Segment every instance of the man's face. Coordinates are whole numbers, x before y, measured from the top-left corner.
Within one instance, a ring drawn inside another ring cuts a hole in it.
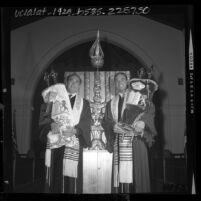
[[[123,92],[127,87],[127,80],[125,76],[126,75],[120,74],[118,75],[117,76],[115,80],[115,86],[118,91],[119,92]]]
[[[78,76],[74,75],[70,77],[67,83],[67,91],[70,93],[77,93],[79,91],[80,87],[80,80]]]

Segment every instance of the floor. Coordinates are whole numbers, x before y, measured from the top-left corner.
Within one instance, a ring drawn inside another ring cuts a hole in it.
[[[169,184],[164,185],[162,181],[152,181],[152,192],[150,192],[154,194],[169,193],[184,193],[185,195],[185,186],[181,185]],[[16,186],[15,193],[43,193],[44,185],[44,181],[41,179],[38,180],[34,182],[36,183],[28,183],[17,187]]]
[[[35,169],[34,176],[33,174],[33,162],[34,161],[25,159],[21,160],[21,158],[16,165],[16,182],[15,180],[16,185],[14,191],[16,193],[43,193],[44,187],[44,172],[42,167],[44,167],[44,161],[42,160],[37,161],[34,165]],[[176,175],[175,174],[173,175],[167,174],[168,178],[171,178],[173,182],[166,182],[164,185],[163,178],[163,172],[160,166],[161,165],[154,162],[155,166],[157,166],[157,168],[152,168],[152,173],[153,177],[151,179],[151,193],[155,194],[168,193],[177,193],[186,194],[187,190],[186,186],[184,185],[184,181],[181,180],[181,177],[175,177],[182,171],[176,171]],[[171,170],[171,172],[175,172]]]

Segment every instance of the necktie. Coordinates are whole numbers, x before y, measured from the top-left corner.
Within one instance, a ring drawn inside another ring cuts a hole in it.
[[[71,104],[72,109],[73,108],[75,100],[75,97],[77,96],[69,95],[70,102]]]
[[[118,108],[118,121],[120,121],[121,117],[122,107],[124,99],[124,98],[119,95],[119,99]]]

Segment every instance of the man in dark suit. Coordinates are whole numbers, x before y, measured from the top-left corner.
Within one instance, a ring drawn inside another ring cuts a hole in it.
[[[41,110],[39,122],[40,132],[40,139],[45,143],[47,143],[46,156],[46,188],[45,192],[56,193],[82,193],[82,149],[91,146],[90,125],[91,127],[91,112],[89,102],[81,97],[78,93],[81,85],[81,78],[76,74],[74,73],[65,78],[66,91],[60,93],[62,94],[60,95],[67,94],[63,100],[54,102],[46,100],[44,104],[42,105]],[[61,123],[53,118],[53,113],[58,111],[58,105],[70,114],[70,119],[73,119],[71,124],[67,126],[61,130]],[[52,143],[56,138],[58,133],[62,133],[63,140],[63,144],[59,143]],[[46,96],[47,99],[50,100],[50,97]],[[57,94],[52,93],[55,97]],[[57,103],[57,107],[55,106]]]

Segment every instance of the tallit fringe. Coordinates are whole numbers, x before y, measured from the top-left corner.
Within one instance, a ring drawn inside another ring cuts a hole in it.
[[[46,167],[50,167],[51,161],[51,149],[46,149],[45,156],[45,165]]]
[[[114,187],[119,187],[119,178],[118,169],[118,165],[114,165],[114,170],[113,168],[114,172]]]
[[[131,161],[120,161],[119,172],[119,177],[120,183],[133,183],[133,162]]]
[[[65,176],[74,177],[72,178],[77,178],[77,173],[78,161],[75,161],[67,159],[63,159],[63,175]]]

